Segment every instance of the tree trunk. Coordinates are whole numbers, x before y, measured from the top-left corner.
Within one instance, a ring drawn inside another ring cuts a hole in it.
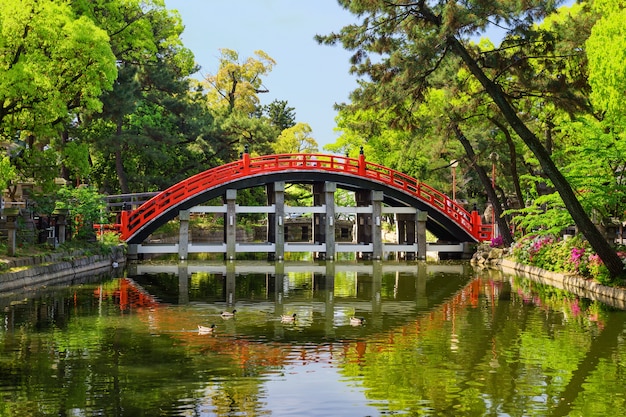
[[[128,186],[128,181],[125,172],[123,164],[122,151],[123,144],[122,135],[122,121],[118,121],[117,126],[116,134],[116,138],[117,148],[115,152],[115,163],[116,173],[118,177],[121,193],[126,194],[130,193],[130,190]]]
[[[491,180],[483,167],[476,163],[474,163],[474,168],[478,174],[480,180],[487,193],[488,198],[492,203],[493,215],[497,222],[500,233],[503,239],[503,243],[508,247],[512,244],[513,240],[508,223],[503,215],[501,203],[497,196],[496,190],[492,187]],[[461,142],[470,161],[476,161],[477,159],[471,144],[467,138],[463,134],[458,126],[454,123],[453,128],[458,140]]]
[[[452,49],[463,61],[471,72],[478,80],[499,108],[506,120],[537,158],[543,170],[553,183],[555,188],[560,195],[565,205],[577,226],[608,269],[612,278],[620,276],[623,272],[623,264],[616,252],[593,223],[578,200],[569,183],[555,165],[547,151],[538,138],[530,130],[518,116],[514,108],[507,100],[504,93],[499,86],[490,79],[486,75],[471,56],[467,50],[456,37],[449,35],[447,40]]]
[[[72,182],[71,178],[69,176],[69,170],[64,161],[61,164],[61,171],[60,176],[68,182]],[[61,133],[61,148],[62,152],[65,148],[65,147],[69,140],[69,133],[67,129],[64,129]]]
[[[514,186],[516,197],[519,203],[519,208],[525,208],[525,203],[520,184],[518,171],[517,166],[517,155],[516,151],[515,144],[508,129],[498,120],[494,118],[489,119],[502,131],[505,136],[507,144],[509,148],[509,158],[511,162],[510,170],[511,172],[511,178]]]

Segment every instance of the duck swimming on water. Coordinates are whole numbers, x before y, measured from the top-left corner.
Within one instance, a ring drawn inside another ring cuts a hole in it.
[[[294,315],[281,315],[281,321],[284,322],[294,322],[296,319],[296,313],[292,314]]]
[[[234,317],[237,310],[232,310],[232,312],[227,311],[223,311],[221,314],[221,317],[226,319],[227,318],[232,318]]]
[[[211,324],[211,326],[206,326],[198,325],[198,330],[199,334],[204,334],[213,333],[215,329],[216,325],[215,324]]]

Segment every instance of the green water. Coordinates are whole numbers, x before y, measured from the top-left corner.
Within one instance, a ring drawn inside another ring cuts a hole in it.
[[[271,264],[239,262],[224,264],[156,264],[133,266],[121,277],[94,277],[71,287],[53,287],[0,296],[2,323],[0,330],[0,416],[520,416],[626,416],[626,312],[549,287],[496,272],[475,271],[467,263],[299,263]],[[214,333],[200,334],[197,325],[216,325]],[[296,322],[283,323],[280,316],[296,313]],[[362,326],[350,323],[352,315],[366,319]],[[237,310],[234,318],[223,319],[220,312]]]

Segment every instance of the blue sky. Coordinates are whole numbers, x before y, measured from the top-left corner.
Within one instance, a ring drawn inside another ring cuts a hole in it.
[[[202,68],[200,73],[216,73],[220,47],[238,51],[241,61],[253,56],[255,50],[263,50],[276,61],[276,65],[270,74],[264,78],[264,84],[270,92],[260,96],[263,104],[268,104],[275,99],[287,101],[289,106],[295,108],[296,121],[310,124],[313,136],[321,148],[326,144],[334,142],[340,133],[334,132],[336,112],[333,107],[335,103],[347,102],[349,93],[356,87],[356,78],[348,74],[350,53],[339,46],[332,47],[317,44],[313,38],[317,34],[327,34],[355,21],[354,17],[339,6],[335,0],[164,0],[168,9],[175,9],[180,12],[185,28],[183,42],[194,54],[197,62]]]
[[[276,65],[270,74],[264,78],[264,85],[270,92],[260,96],[263,104],[269,104],[275,99],[287,101],[289,106],[295,108],[296,121],[310,124],[313,131],[312,136],[322,149],[324,145],[335,142],[340,133],[334,131],[336,112],[333,107],[335,103],[347,102],[349,93],[357,87],[356,78],[348,73],[350,53],[340,46],[326,46],[317,44],[313,39],[314,35],[339,31],[343,26],[355,22],[357,18],[340,7],[335,0],[164,0],[168,9],[175,9],[180,12],[185,28],[182,38],[185,45],[194,53],[197,62],[202,68],[200,74],[215,73],[218,66],[219,48],[227,48],[237,51],[241,61],[253,56],[255,50],[263,50],[276,61]],[[566,0],[564,4],[571,5],[574,0]]]

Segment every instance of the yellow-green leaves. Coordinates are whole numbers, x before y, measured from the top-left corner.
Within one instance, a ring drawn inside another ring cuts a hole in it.
[[[16,178],[16,173],[15,169],[11,164],[8,156],[3,156],[5,157],[0,157],[0,190],[4,190],[8,186],[9,182]]]
[[[256,58],[249,57],[243,63],[239,59],[239,55],[236,51],[224,48],[220,50],[221,54],[218,71],[206,77],[207,89],[207,97],[210,107],[220,109],[230,113],[235,110],[245,113],[253,113],[259,102],[258,94],[262,93],[267,90],[263,85],[262,77],[270,73],[276,62],[262,50],[255,51]]]
[[[272,145],[276,154],[287,153],[314,153],[318,151],[318,145],[314,138],[310,136],[312,131],[311,127],[305,123],[297,123],[295,126],[284,129],[278,137],[276,142]]]
[[[37,133],[48,132],[53,124],[67,117],[69,108],[80,108],[86,111],[99,110],[101,105],[98,98],[103,90],[110,89],[116,76],[115,58],[110,49],[108,35],[87,18],[77,18],[66,2],[51,1],[41,2],[30,0],[0,0],[0,123],[5,131],[19,129]]]
[[[600,111],[606,112],[608,117],[623,121],[626,113],[626,102],[623,97],[626,90],[626,40],[626,9],[616,7],[614,1],[604,1],[605,8],[600,9],[603,16],[595,25],[586,44],[587,54],[589,61],[589,81],[592,87],[591,100]]]

